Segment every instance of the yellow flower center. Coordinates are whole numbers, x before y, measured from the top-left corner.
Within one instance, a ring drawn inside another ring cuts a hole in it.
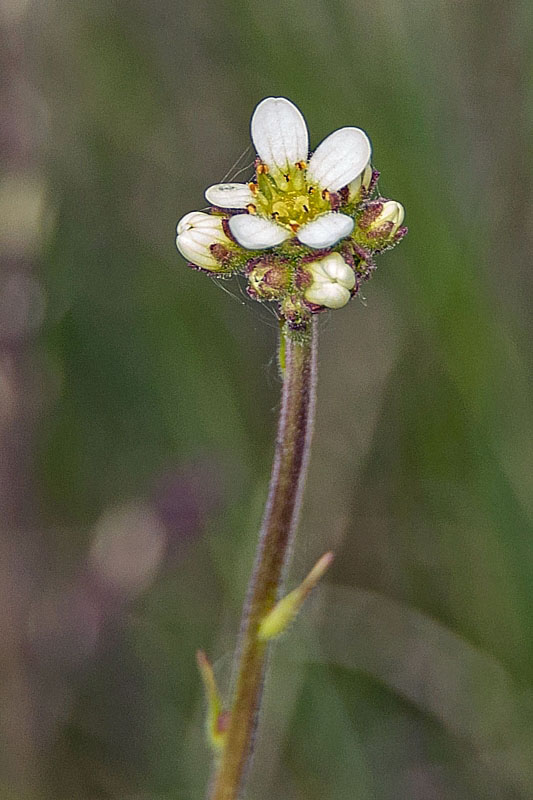
[[[273,219],[280,224],[295,232],[303,225],[318,215],[331,210],[331,205],[328,192],[320,189],[317,185],[309,183],[306,179],[306,162],[300,162],[284,172],[270,173],[264,164],[260,164],[257,169],[257,182],[249,185],[255,196],[253,205],[249,210]]]

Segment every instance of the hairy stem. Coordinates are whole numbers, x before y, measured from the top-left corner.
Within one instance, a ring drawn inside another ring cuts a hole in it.
[[[268,497],[261,529],[255,565],[250,583],[241,626],[241,635],[237,656],[236,682],[230,719],[224,747],[211,790],[211,800],[235,800],[239,797],[252,751],[256,725],[262,694],[268,645],[258,639],[259,626],[278,598],[290,557],[293,537],[299,518],[313,426],[316,386],[316,321],[312,319],[310,337],[302,341],[287,339],[283,344],[285,362],[280,416]]]

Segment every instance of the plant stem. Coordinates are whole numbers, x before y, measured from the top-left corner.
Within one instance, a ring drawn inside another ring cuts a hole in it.
[[[312,318],[310,336],[301,341],[289,338],[279,346],[284,345],[285,364],[280,415],[268,497],[260,534],[254,570],[250,582],[241,625],[241,636],[236,658],[236,680],[230,719],[224,747],[211,790],[211,800],[235,800],[239,797],[252,752],[255,732],[262,694],[268,645],[259,640],[257,633],[261,622],[278,598],[290,558],[293,538],[299,518],[313,428],[316,387],[316,321]]]

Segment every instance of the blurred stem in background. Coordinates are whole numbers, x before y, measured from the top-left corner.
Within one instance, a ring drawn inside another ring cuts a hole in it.
[[[0,604],[2,608],[0,623],[1,654],[0,659],[0,739],[2,743],[0,796],[36,797],[39,771],[36,737],[40,698],[34,690],[24,648],[24,624],[32,589],[41,572],[39,558],[40,538],[36,511],[33,451],[35,427],[44,405],[42,352],[36,342],[44,311],[44,294],[36,273],[46,199],[46,187],[42,172],[40,153],[46,129],[42,116],[41,99],[29,79],[22,35],[15,7],[10,15],[2,7],[0,15],[0,105],[3,109],[0,124],[0,508]]]
[[[237,675],[234,696],[226,738],[211,795],[214,800],[234,800],[238,797],[252,751],[253,741],[262,694],[268,644],[260,635],[261,624],[276,604],[290,558],[294,534],[299,519],[313,429],[316,388],[316,358],[317,344],[316,317],[310,322],[311,334],[301,341],[281,333],[280,351],[283,374],[282,401],[268,498],[260,534],[255,566],[250,583],[241,626],[241,639],[236,662]]]

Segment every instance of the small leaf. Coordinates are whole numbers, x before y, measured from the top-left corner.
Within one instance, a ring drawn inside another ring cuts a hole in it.
[[[329,552],[321,557],[307,576],[299,586],[279,601],[265,617],[259,628],[258,637],[262,642],[275,638],[285,631],[298,614],[306,598],[330,566],[334,558],[333,553]]]
[[[208,742],[211,747],[215,752],[219,753],[224,745],[225,735],[228,726],[229,718],[229,712],[223,710],[222,701],[216,683],[212,666],[203,650],[197,651],[197,662],[204,685],[205,693],[208,707],[206,721],[206,730]]]

